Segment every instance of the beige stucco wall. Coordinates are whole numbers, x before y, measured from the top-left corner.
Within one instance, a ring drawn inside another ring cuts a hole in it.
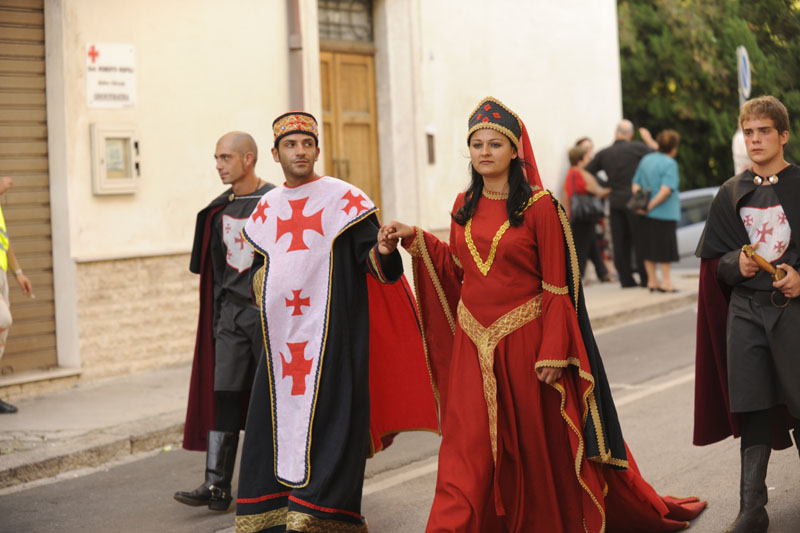
[[[197,308],[197,279],[186,271],[196,212],[223,190],[214,169],[213,152],[216,139],[227,130],[242,129],[253,134],[261,150],[257,174],[276,183],[282,182],[280,167],[270,159],[271,120],[297,102],[317,116],[321,115],[316,0],[300,0],[301,41],[288,38],[288,0],[169,0],[47,0],[46,7],[48,117],[59,364],[80,367],[86,376],[101,376],[182,361],[191,357]],[[498,1],[489,6],[476,0],[374,0],[379,142],[384,214],[434,229],[447,226],[452,199],[467,183],[466,120],[479,99],[490,93],[520,113],[527,124],[546,187],[556,188],[567,166],[566,150],[577,137],[590,135],[599,147],[610,141],[614,124],[621,116],[615,0],[583,0],[577,3]],[[99,197],[92,194],[89,125],[94,122],[135,124],[140,142],[142,174],[139,191],[135,195]],[[134,109],[108,110],[86,108],[86,45],[90,43],[130,43],[136,48],[137,102]],[[290,94],[289,42],[302,47],[302,99]],[[436,164],[427,164],[425,133],[435,135]]]
[[[213,156],[216,140],[228,130],[250,131],[260,146],[257,174],[275,183],[283,180],[270,155],[272,119],[289,107],[286,0],[238,0],[230,3],[213,0],[100,0],[47,0],[46,7],[47,86],[57,328],[60,366],[80,367],[86,379],[190,360],[197,321],[197,277],[188,272],[188,263],[197,212],[225,189],[217,177]],[[97,196],[92,193],[90,123],[132,124],[137,128],[142,172],[137,193],[132,195]],[[136,106],[129,109],[88,109],[86,93],[86,46],[91,43],[126,43],[136,47]],[[313,98],[318,74],[314,69],[302,74]],[[304,12],[313,1],[302,0]]]
[[[499,0],[490,4],[476,0],[443,0],[435,2],[420,2],[421,35],[417,52],[421,73],[421,92],[417,108],[417,119],[423,129],[433,133],[435,138],[436,164],[425,163],[417,184],[420,204],[418,223],[426,227],[441,228],[449,225],[448,213],[456,194],[468,185],[467,167],[469,160],[465,136],[468,116],[482,97],[494,95],[519,114],[526,124],[545,187],[558,190],[568,167],[566,152],[577,138],[588,134],[599,148],[611,141],[616,123],[622,116],[616,4],[615,0],[586,0],[578,2],[562,2]]]

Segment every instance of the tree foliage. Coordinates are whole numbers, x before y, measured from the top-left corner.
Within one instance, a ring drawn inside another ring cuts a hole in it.
[[[681,134],[681,146],[677,157],[681,172],[682,190],[720,184],[733,174],[731,139],[736,129],[739,107],[735,48],[741,44],[747,48],[752,72],[752,97],[767,94],[775,95],[787,106],[791,121],[790,141],[786,153],[787,160],[796,162],[800,152],[800,105],[800,0],[758,0],[754,2],[739,0],[619,0],[618,7],[623,100],[623,114],[638,126],[647,126],[654,134],[665,128],[675,129]]]

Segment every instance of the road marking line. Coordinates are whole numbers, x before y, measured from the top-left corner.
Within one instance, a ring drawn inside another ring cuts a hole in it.
[[[649,396],[694,380],[695,374],[694,369],[691,372],[661,383],[646,388],[637,392],[629,394],[618,400],[615,400],[615,404],[617,408],[620,408]]]
[[[365,484],[363,491],[363,496],[365,496],[388,489],[416,478],[424,476],[437,471],[438,469],[438,460],[436,455],[433,460],[427,459],[416,464],[423,463],[422,465],[407,471],[403,471],[379,481],[373,483],[368,480]]]

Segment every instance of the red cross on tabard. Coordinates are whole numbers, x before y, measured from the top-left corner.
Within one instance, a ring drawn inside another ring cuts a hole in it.
[[[763,223],[763,224],[761,229],[757,230],[758,243],[767,242],[766,235],[772,235],[774,228],[767,229],[767,222]]]
[[[240,250],[243,250],[245,241],[241,236],[238,236],[234,238],[234,243],[240,245]]]
[[[88,54],[91,59],[92,64],[94,64],[96,60],[99,55],[99,53],[96,49],[94,45],[92,44],[89,49]]]
[[[282,361],[282,378],[292,377],[292,384],[291,395],[304,395],[306,390],[305,377],[310,373],[312,365],[313,359],[307,360],[304,357],[304,351],[308,341],[300,343],[287,343],[292,357],[291,362],[287,362],[286,358],[282,352],[280,353]]]
[[[749,227],[750,226],[754,223],[754,217],[748,213],[743,220],[744,225]]]
[[[229,223],[228,222],[225,226],[224,230],[226,234],[230,232],[232,228],[231,224]]]
[[[368,208],[364,205],[366,198],[362,195],[355,196],[351,190],[348,190],[342,198],[342,199],[347,201],[347,205],[343,207],[343,211],[349,215],[352,208],[356,208],[356,214],[359,214]]]
[[[310,297],[302,298],[301,297],[302,288],[298,290],[292,290],[293,295],[293,299],[285,298],[286,307],[294,307],[292,314],[292,316],[297,316],[303,314],[301,307],[304,306],[310,306]]]
[[[773,249],[777,252],[779,253],[783,251],[784,245],[783,241],[777,241],[774,246]]]
[[[781,212],[778,216],[778,220],[780,225],[782,225],[786,223],[787,219],[785,212]]]
[[[262,224],[267,220],[266,210],[269,206],[267,201],[263,201],[258,204],[256,209],[253,213],[251,218],[254,222],[258,222],[260,217]]]
[[[292,251],[309,249],[303,239],[303,234],[305,230],[315,231],[321,235],[325,235],[322,228],[322,213],[324,208],[309,216],[303,215],[303,210],[309,198],[307,198],[289,201],[292,211],[292,216],[288,219],[284,219],[278,218],[277,225],[276,242],[286,233],[291,233],[291,242],[287,251]]]

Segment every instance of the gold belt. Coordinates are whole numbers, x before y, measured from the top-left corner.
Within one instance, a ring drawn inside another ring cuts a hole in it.
[[[493,459],[496,464],[497,456],[497,389],[496,378],[493,371],[494,350],[498,343],[506,336],[541,315],[541,307],[542,295],[539,294],[527,302],[510,311],[499,318],[487,328],[481,325],[473,316],[460,299],[457,311],[459,325],[475,345],[477,349],[480,368],[482,376],[484,395],[487,406]]]

